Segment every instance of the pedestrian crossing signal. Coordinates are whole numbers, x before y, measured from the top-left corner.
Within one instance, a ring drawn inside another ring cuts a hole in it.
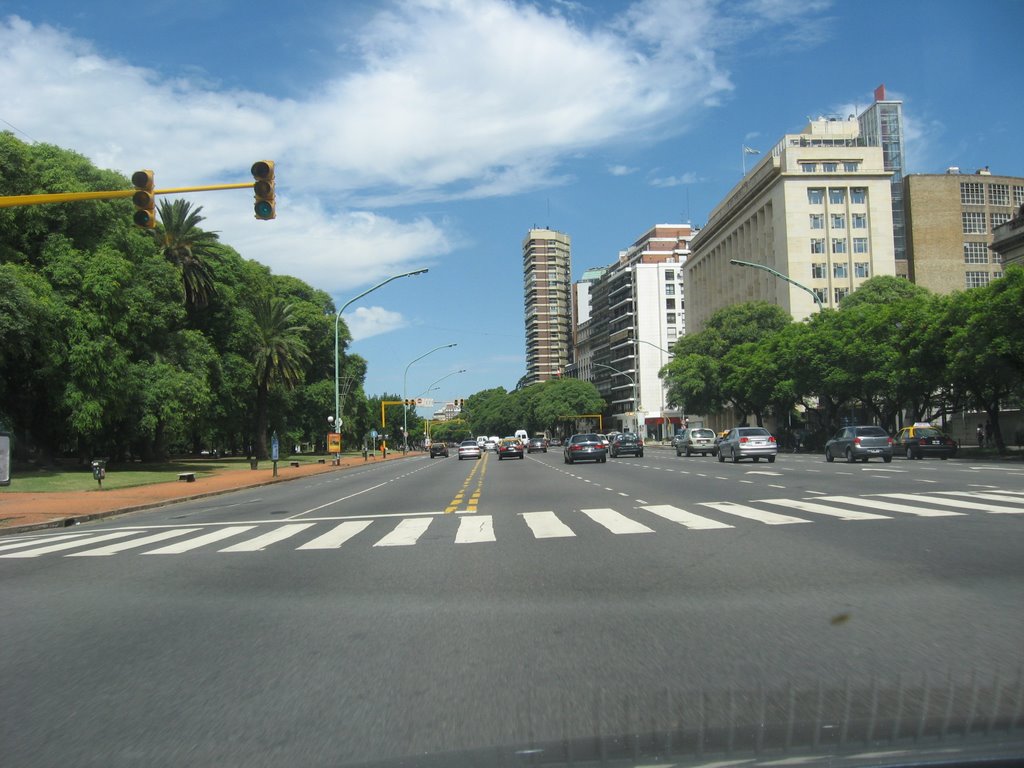
[[[254,208],[255,218],[262,220],[273,220],[276,216],[274,162],[270,160],[262,160],[252,164],[251,173],[254,178]]]
[[[132,199],[136,210],[133,216],[133,221],[137,226],[148,229],[155,229],[156,223],[154,185],[154,174],[152,170],[139,170],[133,174],[131,180],[135,190]]]

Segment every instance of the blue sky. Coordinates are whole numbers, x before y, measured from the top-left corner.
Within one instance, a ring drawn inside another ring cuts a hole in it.
[[[153,167],[159,187],[247,180],[250,163],[267,157],[277,162],[278,219],[257,223],[246,191],[193,194],[212,228],[243,254],[328,291],[339,305],[390,275],[427,266],[427,275],[399,280],[361,300],[346,316],[356,337],[351,349],[369,360],[367,392],[401,391],[407,363],[440,344],[458,344],[427,356],[408,370],[408,395],[415,396],[453,370],[432,396],[451,399],[497,385],[511,389],[525,371],[520,242],[532,226],[548,226],[572,235],[574,278],[589,266],[607,264],[654,223],[702,222],[741,175],[741,146],[768,150],[784,133],[800,131],[809,115],[847,115],[865,108],[879,83],[905,104],[908,172],[940,173],[949,165],[1024,176],[1019,46],[1024,0],[840,2],[825,0],[654,0],[624,2],[473,0],[246,2],[0,0],[0,129],[81,152],[100,166],[125,172]]]

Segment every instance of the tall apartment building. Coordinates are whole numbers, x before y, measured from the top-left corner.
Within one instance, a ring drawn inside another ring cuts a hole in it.
[[[890,171],[885,170],[881,147],[864,146],[857,120],[819,119],[810,123],[802,133],[786,135],[730,192],[712,212],[707,225],[693,237],[686,265],[687,331],[696,333],[716,310],[737,303],[759,300],[778,305],[799,321],[817,310],[816,298],[824,306],[834,306],[872,275],[895,275]],[[733,260],[757,263],[766,269],[732,265]],[[786,276],[800,285],[777,278],[768,269]]]
[[[685,329],[685,311],[681,267],[689,251],[692,228],[688,225],[661,224],[652,228],[620,254],[617,262],[604,269],[592,270],[586,285],[576,284],[577,296],[586,295],[589,314],[576,328],[575,376],[593,382],[608,405],[607,430],[636,431],[648,437],[663,438],[672,435],[672,425],[681,423],[682,415],[667,408],[664,386],[657,372],[671,359],[669,348]]]
[[[857,117],[862,141],[867,146],[881,147],[884,169],[891,172],[892,215],[894,247],[897,275],[908,277],[905,218],[903,200],[903,180],[905,173],[903,138],[904,132],[901,100],[887,99],[884,84],[874,90],[875,102]]]
[[[524,310],[526,337],[526,373],[522,380],[525,385],[551,379],[561,375],[562,370],[571,362],[572,327],[571,304],[571,238],[567,234],[547,229],[530,229],[522,244],[524,291]]]
[[[909,276],[912,281],[934,292],[945,293],[985,285],[1003,274],[1002,256],[990,248],[995,228],[1008,222],[1024,203],[1024,178],[992,175],[988,168],[966,175],[953,166],[944,174],[911,174],[904,179],[904,199],[907,219]]]

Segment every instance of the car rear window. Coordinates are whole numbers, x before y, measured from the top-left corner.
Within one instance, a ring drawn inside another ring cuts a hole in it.
[[[694,429],[691,433],[693,437],[704,438],[711,438],[715,437],[715,433],[710,429]]]
[[[914,433],[916,437],[940,437],[942,433],[938,429],[932,428],[916,428]]]
[[[767,429],[759,428],[740,428],[737,433],[742,436],[769,436],[770,434]]]
[[[856,435],[863,437],[888,437],[888,433],[880,427],[874,426],[870,426],[868,427],[861,427],[856,429]]]

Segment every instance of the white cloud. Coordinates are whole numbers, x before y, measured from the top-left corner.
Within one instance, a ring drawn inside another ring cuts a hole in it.
[[[637,168],[619,164],[608,166],[608,172],[614,176],[626,176],[634,173],[638,170]]]
[[[359,307],[352,312],[344,314],[342,317],[349,329],[353,342],[364,340],[374,336],[386,333],[406,327],[408,323],[401,313],[392,311],[379,306]]]
[[[665,177],[655,177],[648,180],[651,186],[662,188],[666,188],[696,183],[699,180],[697,175],[692,172],[687,172],[680,175],[669,176]]]

